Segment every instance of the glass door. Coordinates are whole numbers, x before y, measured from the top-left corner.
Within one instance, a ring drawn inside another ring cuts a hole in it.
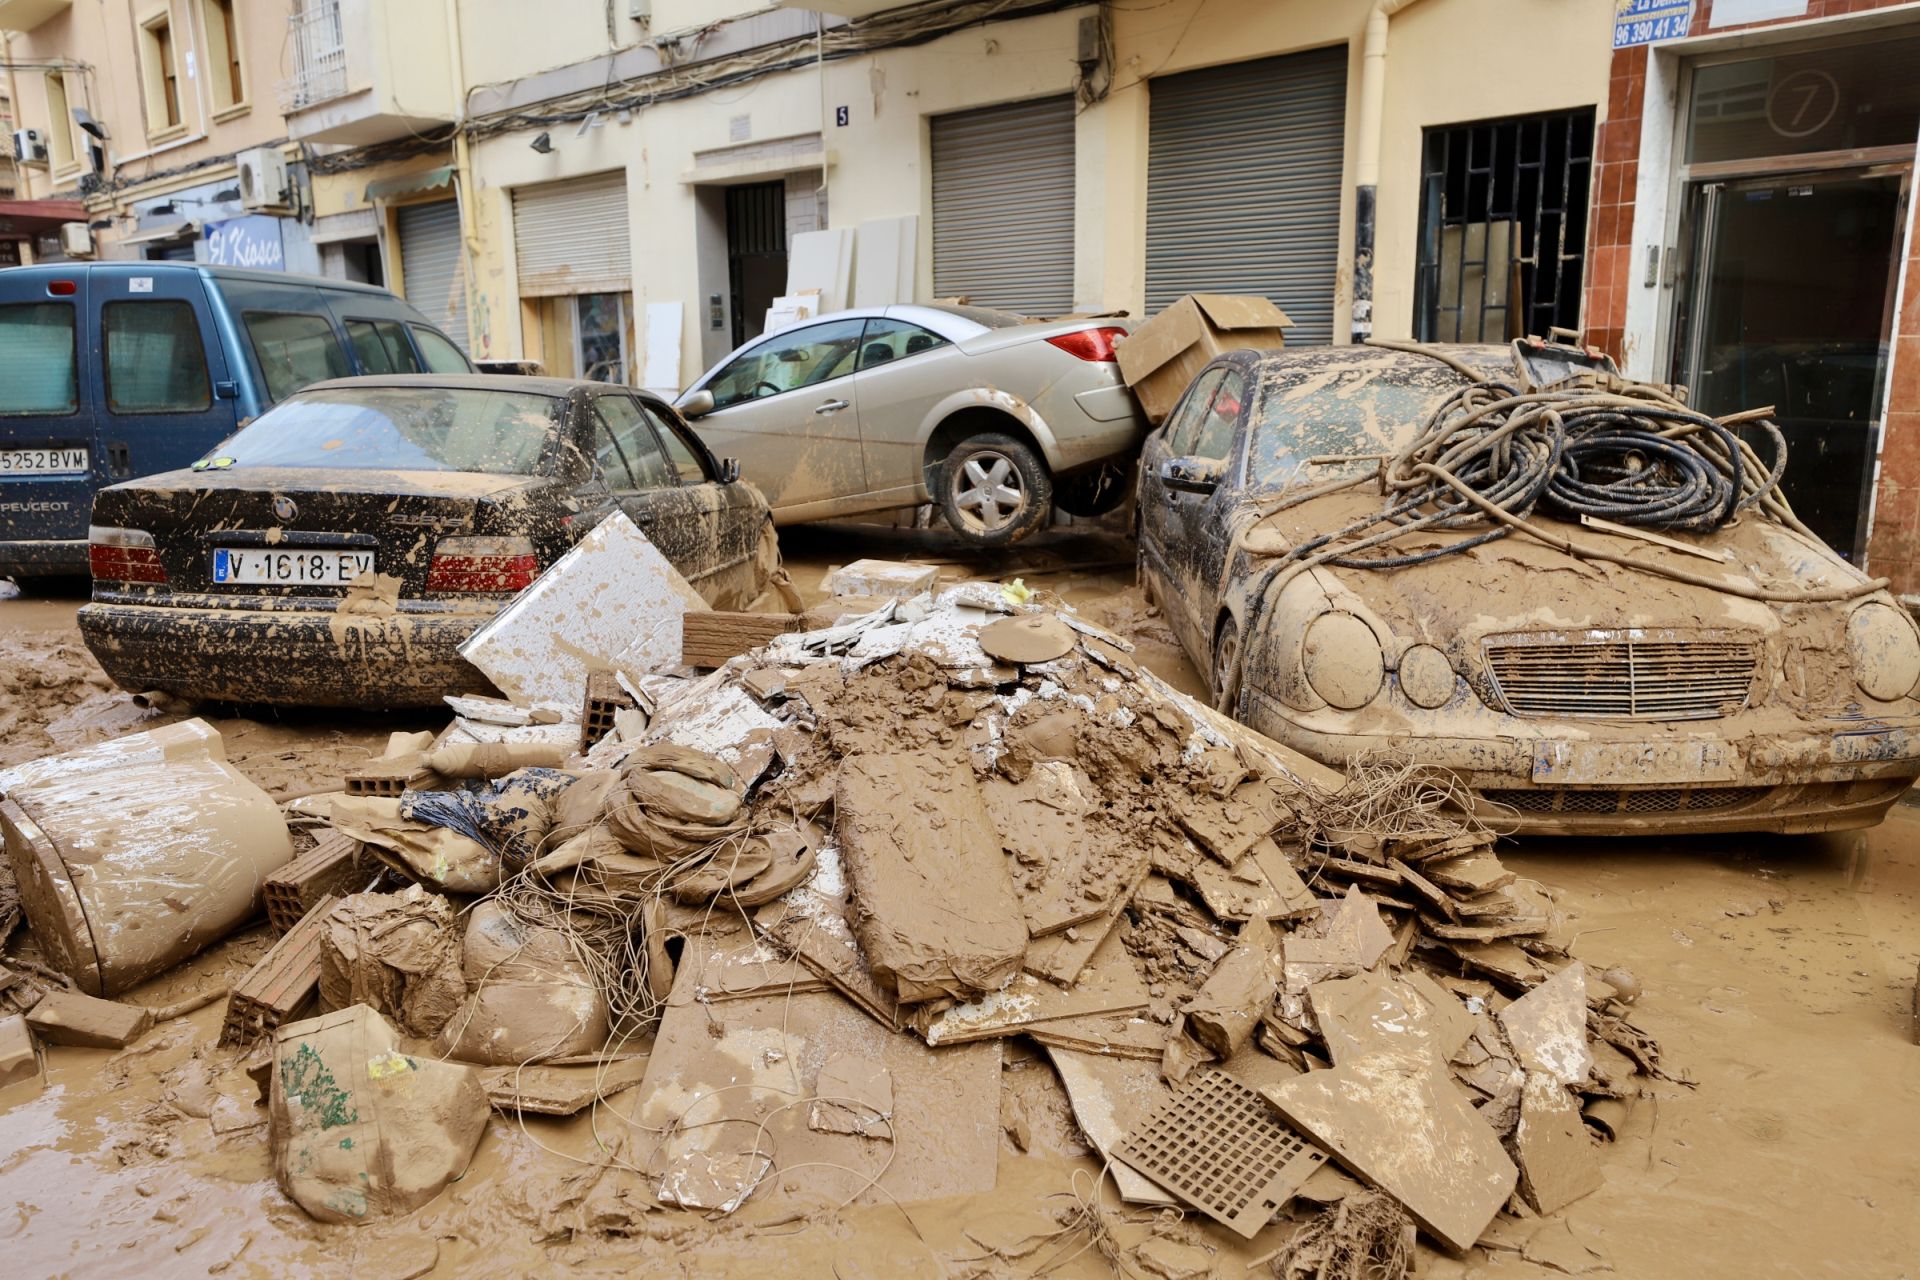
[[[1888,359],[1897,259],[1911,168],[1883,165],[1872,169],[1809,171],[1689,183],[1685,218],[1690,227],[1690,268],[1681,293],[1673,378],[1689,386],[1693,406],[1715,416],[1772,404],[1790,453],[1783,488],[1799,517],[1841,555],[1857,562],[1864,549],[1869,491],[1881,424],[1878,416]],[[1770,457],[1763,440],[1754,440],[1764,459]]]

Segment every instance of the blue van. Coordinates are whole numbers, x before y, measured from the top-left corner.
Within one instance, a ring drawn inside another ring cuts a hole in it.
[[[356,374],[471,372],[473,366],[455,344],[408,304],[383,289],[335,280],[177,262],[128,261],[37,265],[0,270],[0,576],[23,579],[88,573],[88,523],[95,489],[189,464],[272,404],[311,382]]]

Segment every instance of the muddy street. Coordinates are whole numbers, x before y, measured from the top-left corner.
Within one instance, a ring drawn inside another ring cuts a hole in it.
[[[1420,1276],[1916,1276],[1920,1227],[1909,1210],[1920,1184],[1920,1058],[1911,1015],[1920,942],[1920,807],[1903,803],[1875,830],[1822,836],[1502,841],[1505,867],[1546,886],[1573,937],[1569,953],[1596,971],[1624,965],[1639,988],[1632,1019],[1659,1041],[1666,1080],[1616,1118],[1617,1138],[1597,1151],[1601,1187],[1550,1217],[1504,1220],[1461,1258],[1421,1245]],[[1101,1241],[1061,1231],[1061,1214],[1090,1194],[1100,1172],[1045,1054],[1024,1040],[1006,1041],[1001,1073],[994,1191],[801,1212],[786,1200],[712,1216],[585,1195],[602,1231],[571,1230],[600,1156],[655,1142],[638,1088],[569,1119],[494,1112],[468,1172],[419,1212],[357,1227],[316,1223],[277,1189],[265,1108],[235,1049],[216,1048],[222,1001],[157,1027],[125,1050],[50,1048],[44,1091],[0,1093],[0,1238],[8,1274],[26,1276],[221,1275],[516,1276],[567,1264],[591,1272],[710,1276],[758,1273],[855,1277],[1048,1274],[1144,1274],[1131,1250],[1155,1233],[1204,1251],[1212,1275],[1240,1276],[1285,1238],[1274,1227],[1247,1241],[1194,1213],[1176,1225],[1138,1210]],[[991,556],[967,551],[937,532],[811,525],[783,531],[786,561],[807,604],[818,604],[828,570],[861,557],[937,564],[952,578],[1022,579],[1132,642],[1139,662],[1182,693],[1203,685],[1135,586],[1130,545],[1105,535],[1058,529]],[[108,685],[80,643],[72,618],[78,595],[19,595],[0,590],[0,767],[180,719],[178,710],[142,707]],[[336,788],[396,733],[441,727],[445,714],[260,713],[219,708],[200,711],[225,737],[229,760],[277,801]],[[160,1007],[237,981],[274,940],[260,924],[122,997]],[[1011,1246],[1053,1234],[1060,1240],[1010,1261]]]

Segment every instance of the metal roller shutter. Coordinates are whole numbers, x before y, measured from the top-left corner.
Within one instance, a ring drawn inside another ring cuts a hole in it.
[[[1150,83],[1146,307],[1155,314],[1185,293],[1208,292],[1265,296],[1281,307],[1295,324],[1286,334],[1289,344],[1314,345],[1332,342],[1338,262],[1348,56],[1345,46],[1157,78]]]
[[[934,294],[938,297],[966,296],[972,304],[1035,315],[1056,315],[1072,310],[1074,229],[1074,104],[1071,95],[934,117],[931,122]]]
[[[396,213],[401,249],[402,287],[403,296],[465,351],[469,347],[464,278],[464,258],[457,200],[399,207]]]
[[[627,192],[624,170],[513,190],[514,233],[519,290],[522,297],[630,291],[632,274]]]

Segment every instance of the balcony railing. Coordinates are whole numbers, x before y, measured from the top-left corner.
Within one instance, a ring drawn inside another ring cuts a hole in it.
[[[278,86],[282,111],[292,112],[343,96],[349,91],[346,44],[339,0],[305,0],[304,4],[289,17],[294,74]]]

